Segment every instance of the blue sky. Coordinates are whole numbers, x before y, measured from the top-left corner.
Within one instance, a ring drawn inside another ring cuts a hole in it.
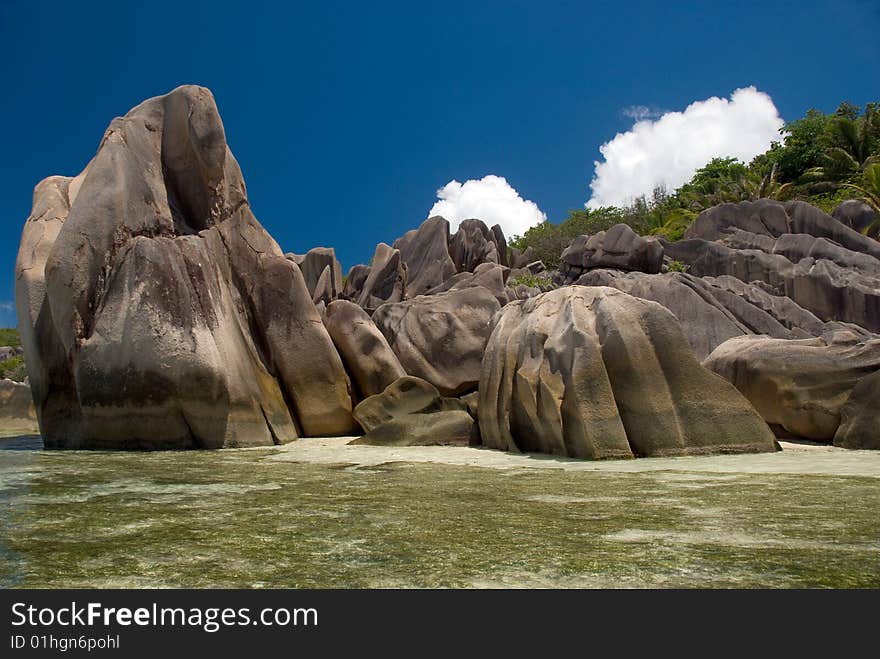
[[[641,105],[658,111],[683,110],[693,102],[752,86],[767,94],[783,119],[797,118],[811,106],[830,112],[844,99],[861,105],[879,96],[880,4],[860,1],[686,3],[624,2],[538,2],[288,3],[232,2],[64,3],[3,0],[0,6],[0,56],[5,94],[0,110],[3,129],[2,218],[4,235],[0,253],[0,325],[13,324],[14,262],[22,225],[29,212],[34,184],[49,174],[77,174],[93,154],[109,121],[143,100],[188,82],[208,86],[214,92],[232,149],[241,164],[255,214],[286,251],[301,252],[318,245],[334,246],[345,267],[368,260],[377,241],[390,241],[425,218],[442,185],[496,174],[556,222],[588,200],[599,147],[634,124],[624,110]]]

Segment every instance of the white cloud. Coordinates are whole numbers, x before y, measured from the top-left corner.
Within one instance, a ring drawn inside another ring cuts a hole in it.
[[[505,178],[494,175],[488,175],[478,180],[468,180],[462,184],[455,180],[451,181],[437,191],[438,200],[431,208],[428,217],[440,215],[449,221],[453,232],[457,229],[462,220],[475,218],[483,220],[489,227],[499,223],[506,237],[523,234],[527,229],[546,220],[546,216],[535,203],[529,200],[524,200]]]
[[[671,191],[688,181],[698,169],[715,157],[734,157],[746,162],[767,149],[773,140],[778,140],[783,122],[770,96],[751,87],[734,90],[729,100],[716,97],[694,102],[682,112],[667,112],[657,119],[639,121],[627,132],[618,134],[599,148],[605,162],[595,162],[595,174],[591,184],[592,195],[586,206],[591,208],[607,205],[624,205],[643,194],[650,194],[656,186],[663,185]]]
[[[634,105],[626,107],[622,110],[622,114],[638,122],[647,119],[655,119],[663,115],[663,112],[643,105]]]

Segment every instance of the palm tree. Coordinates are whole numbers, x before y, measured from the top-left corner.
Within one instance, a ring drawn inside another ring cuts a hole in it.
[[[860,200],[867,204],[880,216],[880,162],[874,162],[866,166],[863,172],[863,185],[845,183],[840,186],[852,190],[860,195]],[[873,236],[880,232],[880,217],[862,231],[864,234]]]
[[[782,200],[788,197],[792,190],[793,183],[780,184],[777,179],[777,163],[774,162],[771,169],[770,173],[759,179],[754,175],[748,175],[741,177],[738,185],[743,199],[753,200],[764,198]]]
[[[865,168],[880,161],[880,156],[872,153],[874,136],[880,128],[880,111],[872,104],[867,107],[863,116],[855,119],[845,116],[836,116],[830,119],[829,126],[838,146],[831,146],[823,155],[824,165],[807,170],[804,177],[807,181],[820,182],[838,181],[863,172]]]

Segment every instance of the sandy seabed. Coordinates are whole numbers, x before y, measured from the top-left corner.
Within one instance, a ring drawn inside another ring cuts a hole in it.
[[[559,469],[569,471],[592,471],[634,473],[660,471],[762,474],[820,474],[880,478],[880,451],[855,451],[832,446],[805,442],[780,442],[782,450],[775,453],[651,458],[624,460],[590,461],[540,454],[522,454],[481,448],[444,446],[426,447],[385,447],[348,444],[354,437],[301,439],[281,447],[271,460],[316,464],[346,464],[364,467],[395,463],[428,463],[501,469]]]

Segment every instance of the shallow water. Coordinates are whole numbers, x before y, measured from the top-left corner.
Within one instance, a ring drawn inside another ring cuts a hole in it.
[[[517,456],[475,449],[384,449],[345,446],[338,440],[303,440],[278,448],[174,453],[51,452],[40,450],[40,438],[0,439],[0,587],[880,587],[880,454],[839,451],[591,463]]]

